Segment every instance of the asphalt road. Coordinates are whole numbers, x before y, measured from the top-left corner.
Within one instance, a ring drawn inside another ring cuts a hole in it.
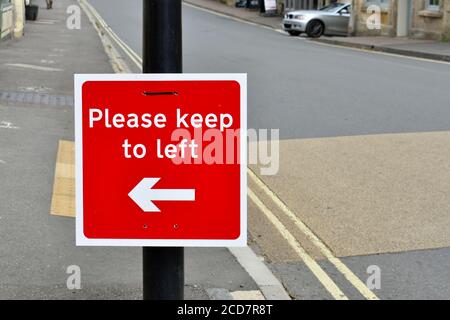
[[[406,299],[410,298],[437,299],[450,298],[450,272],[446,266],[450,265],[448,199],[442,196],[447,190],[446,156],[450,153],[448,144],[434,145],[424,140],[422,133],[443,131],[441,139],[448,139],[446,133],[450,128],[450,65],[387,55],[376,54],[322,45],[228,19],[199,10],[184,6],[184,72],[248,72],[249,92],[249,128],[279,128],[282,148],[280,173],[263,179],[312,229],[355,274],[365,282],[368,267],[376,264],[382,271],[381,288],[373,291],[382,299]],[[328,293],[282,239],[277,239],[276,230],[264,223],[258,208],[250,206],[250,230],[267,262],[295,298],[330,299]],[[91,2],[116,33],[138,53],[141,48],[141,1],[91,0]],[[318,254],[319,263],[350,298],[362,298],[330,264]],[[443,155],[443,160],[432,167],[437,171],[427,171],[427,155]],[[380,176],[371,177],[375,168]],[[326,150],[336,150],[330,156]],[[413,136],[396,134],[417,133]],[[365,136],[374,138],[369,142]]]

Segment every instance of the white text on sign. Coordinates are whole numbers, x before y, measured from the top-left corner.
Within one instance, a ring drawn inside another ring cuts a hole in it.
[[[95,108],[89,110],[89,122],[90,128],[94,128],[95,124],[100,122],[107,128],[151,128],[152,126],[158,128],[165,128],[167,123],[167,119],[165,114],[160,113],[153,115],[149,113],[145,113],[140,116],[134,113],[125,114],[117,113],[111,115],[109,109],[107,108],[103,110]],[[205,126],[210,129],[218,129],[222,132],[233,125],[233,117],[229,114],[220,114],[210,113],[204,117],[198,113],[190,114],[182,112],[180,108],[176,108],[176,122],[177,128],[201,128]]]
[[[205,163],[210,164],[227,164],[240,163],[238,153],[235,152],[236,140],[240,138],[240,130],[229,129],[234,123],[233,116],[227,113],[210,113],[204,116],[198,113],[185,113],[179,108],[175,109],[176,128],[172,133],[172,143],[164,143],[158,138],[153,148],[158,159],[166,158],[171,159],[178,164],[189,164],[192,159],[196,160],[195,164]],[[109,109],[91,108],[89,112],[89,127],[94,129],[97,125],[106,128],[115,128],[120,129],[124,128],[135,129],[140,128],[149,129],[153,128],[162,129],[167,128],[167,116],[161,112],[153,115],[149,113],[140,114],[132,113],[125,114],[119,113],[111,113]],[[144,159],[148,154],[148,149],[145,144],[132,142],[126,137],[122,143],[123,155],[126,159]],[[194,137],[190,134],[189,129],[194,129]]]

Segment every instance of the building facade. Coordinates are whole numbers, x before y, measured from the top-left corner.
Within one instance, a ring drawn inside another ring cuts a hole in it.
[[[13,19],[14,7],[10,0],[0,0],[0,41],[5,40],[3,39],[11,38],[13,33]]]
[[[0,0],[0,42],[8,39],[15,38],[21,38],[24,32],[25,10],[25,4],[24,0]]]
[[[350,27],[350,33],[359,36],[396,36],[429,39],[444,41],[449,41],[450,37],[450,0],[353,0],[353,21]]]
[[[283,2],[283,6],[285,11],[300,10],[311,10],[320,8],[332,2],[339,2],[336,0],[284,0]]]
[[[335,2],[352,3],[352,16],[349,28],[349,34],[356,36],[379,36],[406,37],[437,40],[446,42],[450,41],[450,0],[277,0],[278,12],[282,13],[295,10],[308,10],[317,9],[331,3]],[[234,5],[237,0],[220,0],[230,5]]]

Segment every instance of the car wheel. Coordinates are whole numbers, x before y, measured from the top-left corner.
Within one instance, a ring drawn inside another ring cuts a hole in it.
[[[306,32],[308,36],[309,37],[313,38],[317,38],[323,35],[324,31],[325,28],[323,23],[320,21],[316,20],[310,22],[307,27]]]
[[[289,35],[292,36],[298,36],[302,33],[299,31],[288,31]]]

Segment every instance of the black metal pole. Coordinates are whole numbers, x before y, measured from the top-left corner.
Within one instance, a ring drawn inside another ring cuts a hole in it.
[[[182,73],[182,35],[181,0],[143,0],[143,71],[145,73]]]
[[[182,8],[181,0],[143,0],[143,73],[182,73],[182,23],[181,14]],[[143,300],[182,300],[184,296],[184,248],[143,247]]]

